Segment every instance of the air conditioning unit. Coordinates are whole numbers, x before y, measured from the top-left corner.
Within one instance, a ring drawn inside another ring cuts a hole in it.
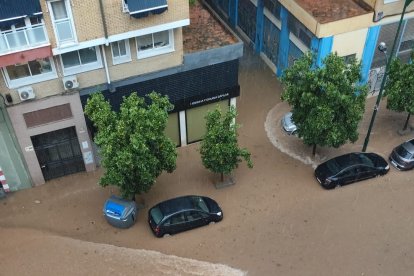
[[[77,77],[75,76],[68,76],[63,78],[63,83],[65,90],[69,90],[74,89],[79,87],[79,82],[78,84]]]
[[[17,90],[21,101],[30,100],[28,99],[33,99],[35,98],[35,94],[32,87],[31,86],[28,86],[20,88]]]

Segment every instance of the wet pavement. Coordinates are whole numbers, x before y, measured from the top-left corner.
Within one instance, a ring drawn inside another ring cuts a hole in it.
[[[139,198],[149,207],[162,200],[180,195],[191,194],[207,195],[218,201],[224,211],[224,220],[218,223],[165,238],[159,239],[154,237],[146,222],[148,209],[139,210],[137,223],[129,229],[123,230],[112,228],[103,218],[101,209],[108,196],[118,191],[114,187],[100,188],[97,183],[102,171],[78,174],[54,180],[38,187],[13,193],[0,202],[0,234],[17,233],[13,238],[30,235],[30,231],[38,231],[45,235],[59,236],[104,245],[114,245],[118,248],[151,250],[186,258],[225,265],[245,271],[250,275],[414,275],[414,235],[413,228],[414,194],[414,171],[400,172],[392,168],[387,175],[329,191],[323,190],[313,176],[313,166],[322,160],[342,153],[361,149],[375,99],[367,99],[367,111],[361,124],[361,136],[357,143],[344,146],[338,149],[318,148],[318,159],[311,158],[311,148],[303,145],[298,138],[283,134],[280,125],[280,117],[290,108],[280,100],[281,87],[276,77],[258,57],[247,51],[240,63],[240,75],[241,95],[237,100],[240,144],[251,151],[255,168],[249,170],[243,162],[235,172],[236,185],[218,190],[214,189],[214,183],[220,177],[209,172],[202,166],[197,143],[178,149],[177,170],[172,174],[163,174],[148,193]],[[368,150],[377,152],[386,157],[394,146],[412,136],[398,136],[397,131],[404,124],[405,115],[387,111],[383,103],[378,113]],[[24,259],[19,257],[19,250],[9,252],[0,244],[0,260],[7,256],[8,263],[2,262],[2,268],[24,264]],[[27,243],[26,251],[33,253],[31,259],[36,260],[36,253],[41,244]],[[50,265],[43,257],[38,265]],[[139,275],[139,269],[127,267]],[[181,275],[172,269],[170,274]],[[192,271],[189,264],[186,271]],[[82,251],[77,257],[83,258]]]

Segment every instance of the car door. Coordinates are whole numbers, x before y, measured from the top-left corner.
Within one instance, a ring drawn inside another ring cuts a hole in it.
[[[356,168],[357,170],[357,176],[356,181],[362,180],[374,177],[376,175],[376,171],[374,169],[367,166],[361,166]]]
[[[350,167],[345,169],[339,174],[338,175],[338,184],[343,185],[351,183],[355,181],[356,177],[356,171],[354,167]]]
[[[177,233],[183,231],[187,229],[187,223],[185,219],[184,212],[181,212],[171,216],[168,227],[169,231],[165,233],[172,233],[170,234]]]
[[[191,210],[193,211],[187,211],[186,214],[187,222],[190,228],[194,228],[202,226],[207,224],[208,223],[206,214],[203,213],[199,211]]]

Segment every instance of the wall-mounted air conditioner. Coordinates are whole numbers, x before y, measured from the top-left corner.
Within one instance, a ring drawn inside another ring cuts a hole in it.
[[[64,88],[65,90],[69,90],[74,89],[79,87],[79,82],[78,84],[77,77],[75,76],[68,76],[63,78],[63,82]]]
[[[18,93],[21,101],[30,100],[28,99],[33,99],[35,98],[35,94],[32,87],[30,86],[25,86],[27,87],[22,87],[17,90]]]

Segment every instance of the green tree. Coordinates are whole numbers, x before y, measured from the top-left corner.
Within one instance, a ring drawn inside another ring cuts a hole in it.
[[[284,86],[284,90],[281,97],[283,101],[287,101],[291,105],[293,116],[293,120],[297,126],[297,131],[298,135],[306,145],[313,146],[313,155],[315,154],[317,145],[337,148],[348,141],[355,142],[358,138],[358,124],[363,116],[367,91],[366,85],[359,85],[361,64],[354,59],[350,63],[346,64],[343,59],[336,54],[330,54],[324,59],[321,67],[315,67],[314,54],[307,53],[296,61],[290,68],[286,69],[281,79]]]
[[[403,131],[407,129],[410,117],[414,112],[414,64],[410,63],[404,64],[397,58],[391,62],[387,80],[385,86],[384,94],[387,98],[387,109],[399,112],[407,112],[408,114],[403,127]],[[414,57],[414,52],[411,55],[411,61]]]
[[[228,112],[223,113],[219,107],[214,110],[208,112],[206,116],[206,133],[201,143],[200,152],[203,165],[212,172],[221,174],[221,181],[224,181],[224,175],[229,175],[232,171],[238,167],[238,163],[242,162],[243,158],[247,163],[248,167],[252,168],[253,164],[250,158],[250,154],[248,149],[238,147],[237,132],[239,125],[234,122],[237,114],[234,107],[231,106]]]
[[[124,97],[119,112],[112,111],[110,103],[106,101],[101,93],[96,93],[89,98],[85,109],[85,113],[97,128],[97,134],[94,140],[99,147],[103,165],[105,172],[99,182],[101,186],[113,185],[118,186],[123,197],[135,199],[135,194],[140,194],[149,191],[156,179],[164,170],[170,173],[175,170],[177,154],[175,145],[164,133],[168,118],[168,111],[173,108],[167,97],[163,97],[153,91],[148,96],[151,103],[147,104],[144,98],[138,97],[136,93],[132,93],[129,97]]]

